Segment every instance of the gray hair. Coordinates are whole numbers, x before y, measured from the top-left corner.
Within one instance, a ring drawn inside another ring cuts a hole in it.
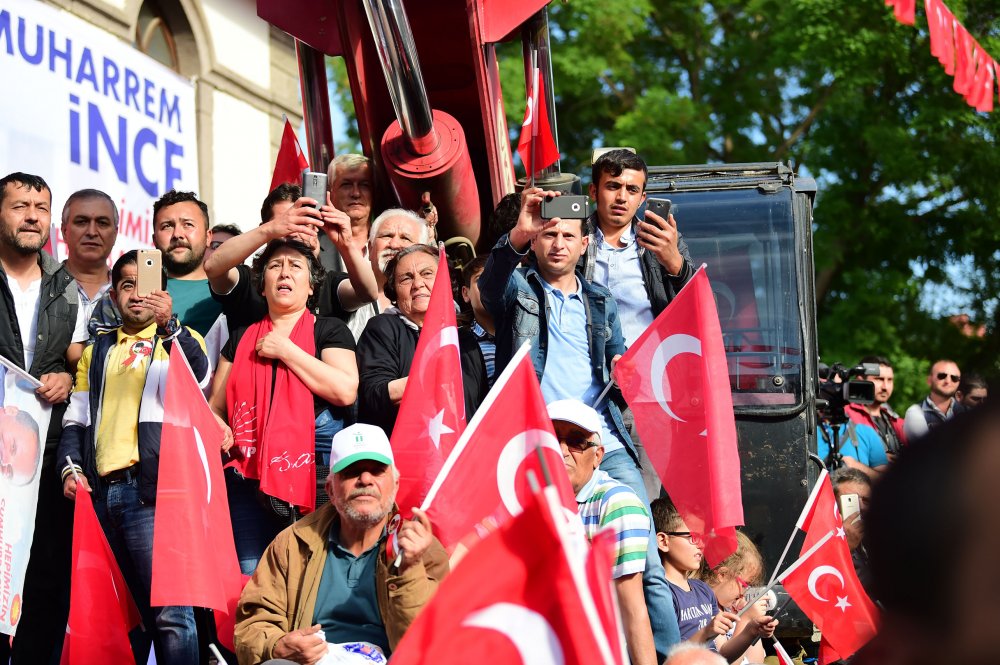
[[[111,206],[112,212],[112,221],[117,229],[119,222],[119,213],[116,204],[109,194],[103,191],[95,189],[81,189],[71,194],[65,202],[62,211],[61,220],[64,225],[69,221],[69,210],[72,204],[79,200],[101,199],[107,202]]]
[[[420,230],[420,237],[414,240],[414,244],[427,244],[430,239],[430,235],[429,230],[424,219],[412,211],[400,208],[390,208],[378,215],[372,223],[369,232],[369,246],[377,235],[378,231],[383,222],[392,217],[403,217],[419,224]]]
[[[341,170],[348,171],[363,167],[371,167],[371,161],[364,155],[353,153],[346,153],[335,157],[330,163],[328,169],[328,187],[332,188],[338,174]]]

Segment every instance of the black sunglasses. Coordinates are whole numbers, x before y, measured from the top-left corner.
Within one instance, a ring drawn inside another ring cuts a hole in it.
[[[589,435],[578,431],[572,431],[558,437],[560,443],[564,443],[569,449],[578,452],[583,452],[590,448],[599,446],[599,443],[588,439]]]
[[[960,381],[961,377],[960,375],[952,375],[942,372],[936,374],[937,380],[942,381],[950,377],[951,380],[956,383]]]

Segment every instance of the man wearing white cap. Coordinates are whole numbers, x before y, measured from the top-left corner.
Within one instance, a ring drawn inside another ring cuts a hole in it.
[[[421,608],[430,600],[448,569],[447,553],[433,536],[428,516],[415,509],[413,520],[401,521],[394,504],[399,478],[388,439],[379,427],[358,423],[338,432],[332,440],[331,471],[325,486],[331,502],[280,533],[265,552],[250,582],[244,589],[237,612],[235,642],[240,665],[255,665],[269,659],[284,659],[296,663],[316,663],[327,651],[329,642],[363,650],[375,645],[387,658]],[[398,570],[393,564],[400,549],[403,555]]]
[[[577,501],[579,513],[588,539],[592,539],[597,532],[609,527],[614,530],[616,538],[613,573],[631,665],[656,665],[657,659],[644,592],[643,576],[646,570],[651,524],[648,509],[633,490],[598,468],[605,452],[601,442],[602,418],[594,409],[580,401],[568,399],[553,402],[548,405],[548,413],[560,445],[566,469]],[[666,581],[661,566],[660,577]]]

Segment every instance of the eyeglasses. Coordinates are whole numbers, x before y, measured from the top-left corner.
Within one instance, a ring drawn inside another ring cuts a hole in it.
[[[936,373],[936,377],[938,381],[944,381],[945,379],[950,377],[951,381],[958,383],[962,377],[959,375],[952,375],[944,372]]]
[[[702,541],[700,537],[693,534],[689,531],[680,532],[676,531],[669,532],[664,532],[669,536],[682,538],[687,540],[691,544],[700,547],[702,543]]]
[[[578,453],[584,452],[590,448],[600,446],[599,442],[593,441],[588,438],[589,434],[577,431],[571,431],[558,437],[559,442],[566,445],[568,449]]]

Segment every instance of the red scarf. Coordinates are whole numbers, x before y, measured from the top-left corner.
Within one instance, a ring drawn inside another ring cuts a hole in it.
[[[226,390],[230,421],[235,440],[233,466],[246,477],[259,480],[262,492],[310,511],[315,508],[316,481],[315,462],[315,422],[313,393],[284,363],[277,361],[277,371],[273,371],[274,360],[258,356],[256,349],[257,341],[273,330],[272,319],[268,316],[248,328],[238,344]],[[310,355],[315,356],[314,316],[305,310],[291,331],[290,340]]]

